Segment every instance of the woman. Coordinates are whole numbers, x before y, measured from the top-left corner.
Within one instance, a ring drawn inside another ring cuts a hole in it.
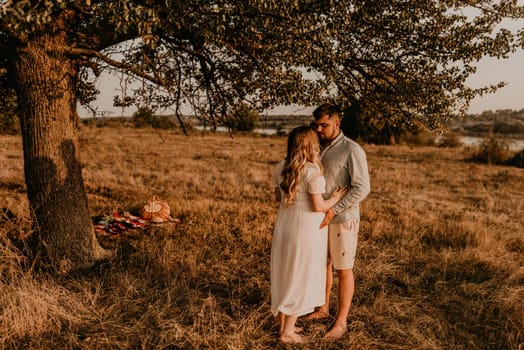
[[[296,332],[295,324],[298,317],[309,313],[325,303],[325,268],[327,261],[327,228],[320,229],[320,224],[326,211],[338,202],[346,193],[348,189],[338,189],[325,201],[322,195],[325,191],[325,180],[322,174],[322,166],[320,160],[320,146],[316,132],[309,127],[303,126],[292,130],[288,138],[287,157],[276,166],[274,175],[275,195],[280,204],[274,229],[271,252],[271,307],[273,314],[279,318],[279,332],[280,340],[287,343],[303,343],[303,337]]]

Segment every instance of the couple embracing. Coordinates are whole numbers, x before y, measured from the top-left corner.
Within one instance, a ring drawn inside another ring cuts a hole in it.
[[[305,320],[329,317],[329,298],[333,280],[332,268],[336,271],[339,285],[338,308],[334,323],[323,338],[329,341],[340,339],[347,331],[347,319],[354,292],[353,266],[355,258],[359,225],[359,204],[371,190],[365,152],[358,144],[344,135],[341,130],[341,113],[338,107],[333,105],[322,105],[313,112],[315,120],[312,127],[302,126],[294,129],[289,133],[286,159],[276,165],[274,176],[275,195],[280,204],[274,228],[271,252],[271,309],[279,324],[279,339],[286,343],[301,343],[305,340],[296,324],[297,319],[303,315]]]

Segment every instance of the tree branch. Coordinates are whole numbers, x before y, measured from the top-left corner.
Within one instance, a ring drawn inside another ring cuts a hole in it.
[[[89,57],[98,59],[108,64],[109,65],[122,70],[127,71],[137,76],[145,79],[155,84],[165,87],[167,87],[166,81],[158,75],[152,76],[136,66],[119,61],[113,59],[103,54],[98,51],[88,49],[76,48],[68,48],[67,50],[68,54],[75,56]]]

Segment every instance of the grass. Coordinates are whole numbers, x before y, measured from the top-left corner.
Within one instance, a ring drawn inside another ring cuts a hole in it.
[[[0,349],[407,349],[524,349],[524,169],[467,162],[464,148],[445,149],[434,147],[415,148],[366,145],[373,189],[362,205],[362,218],[356,267],[356,293],[348,322],[350,335],[332,344],[320,340],[331,321],[304,323],[307,345],[291,347],[279,343],[269,305],[269,260],[272,226],[278,208],[272,197],[271,177],[274,165],[285,155],[285,138],[275,136],[214,134],[195,132],[189,137],[173,131],[155,131],[150,129],[82,127],[81,134],[81,157],[92,216],[111,214],[114,210],[136,212],[153,194],[168,202],[177,221],[117,236],[100,236],[101,243],[115,252],[113,260],[86,271],[60,278],[33,273],[25,265],[18,239],[32,234],[25,188],[21,139],[17,136],[0,136],[0,198],[3,208],[0,221]]]

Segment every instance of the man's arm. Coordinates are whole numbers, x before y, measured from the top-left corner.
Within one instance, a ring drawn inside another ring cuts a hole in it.
[[[280,188],[275,186],[274,188],[275,192],[275,200],[278,202],[280,202],[282,197]]]
[[[326,226],[330,224],[333,219],[335,215],[332,208],[330,208],[325,214],[323,220],[320,225],[320,228],[324,228]]]
[[[347,164],[351,181],[350,188],[346,196],[333,207],[333,211],[335,215],[341,212],[346,208],[350,208],[360,203],[370,192],[370,183],[367,160],[364,150],[360,147],[356,147],[351,150],[347,160]]]

